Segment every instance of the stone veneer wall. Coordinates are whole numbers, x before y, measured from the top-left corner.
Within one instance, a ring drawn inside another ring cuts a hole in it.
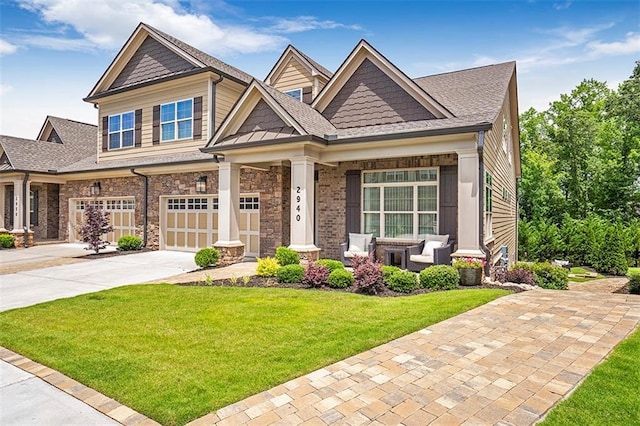
[[[58,184],[53,184],[44,183],[40,184],[35,184],[31,185],[31,190],[38,191],[38,225],[32,225],[31,229],[34,233],[35,240],[54,239],[58,239],[58,221],[59,193]]]
[[[362,161],[340,162],[336,168],[317,164],[318,175],[317,209],[319,229],[318,236],[319,240],[317,245],[322,249],[320,256],[326,258],[340,259],[339,244],[346,241],[347,236],[345,219],[346,213],[346,170],[374,170],[401,169],[453,165],[457,165],[457,154],[448,154],[443,155]],[[377,253],[378,259],[381,254]]]

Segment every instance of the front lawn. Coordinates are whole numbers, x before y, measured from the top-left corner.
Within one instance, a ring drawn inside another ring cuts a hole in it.
[[[630,337],[618,345],[611,356],[591,373],[580,387],[565,401],[552,410],[542,425],[546,426],[567,425],[640,425],[640,356],[640,328]]]
[[[569,277],[569,281],[572,282],[579,282],[577,283],[592,281],[592,280],[606,278],[602,275],[597,273],[597,277],[593,278],[581,277]],[[570,271],[570,274],[578,275],[582,275],[593,272],[593,270],[590,270],[583,267],[572,267]]]
[[[403,297],[378,298],[347,293],[265,288],[185,287],[166,285],[140,285],[119,288],[0,313],[0,344],[65,374],[164,424],[182,424],[229,404],[324,366],[445,319],[507,294],[505,290],[462,290]]]

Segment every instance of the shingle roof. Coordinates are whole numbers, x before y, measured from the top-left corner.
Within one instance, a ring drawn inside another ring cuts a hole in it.
[[[51,124],[61,139],[64,145],[71,148],[73,152],[73,156],[79,159],[87,156],[96,155],[97,140],[98,134],[98,126],[73,120],[51,116],[48,116],[47,119]]]
[[[110,169],[127,168],[156,165],[171,164],[195,161],[213,161],[212,156],[196,150],[196,151],[184,153],[179,153],[124,159],[104,160],[98,163],[95,157],[87,158],[61,168],[57,171],[63,173],[79,172],[91,170],[101,170]]]

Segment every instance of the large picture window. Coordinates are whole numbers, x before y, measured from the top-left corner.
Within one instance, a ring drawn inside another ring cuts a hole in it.
[[[109,126],[109,150],[130,147],[134,147],[134,122],[135,124],[134,111],[109,116],[108,122]]]
[[[166,141],[192,138],[193,132],[193,99],[185,100],[160,105],[161,141]]]
[[[363,212],[363,232],[368,233],[373,233],[376,237],[418,240],[423,239],[426,234],[438,234],[438,168],[422,169],[363,172],[362,208]]]

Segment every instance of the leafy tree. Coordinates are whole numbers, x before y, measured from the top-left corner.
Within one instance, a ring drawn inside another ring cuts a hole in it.
[[[85,250],[94,250],[97,255],[100,249],[104,249],[110,243],[107,241],[103,241],[102,236],[107,233],[113,231],[113,227],[109,223],[109,213],[98,208],[92,203],[87,203],[85,210],[85,216],[86,220],[84,225],[80,228],[80,233],[82,237],[82,241],[88,244]]]

